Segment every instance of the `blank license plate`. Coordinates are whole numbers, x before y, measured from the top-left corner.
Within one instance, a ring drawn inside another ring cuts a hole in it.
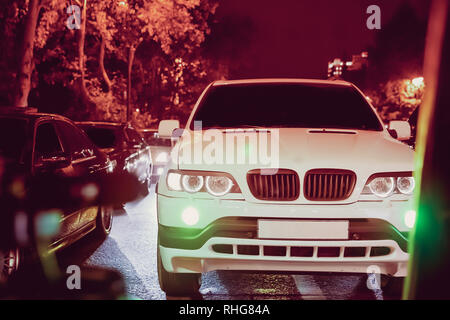
[[[291,240],[295,239],[302,240],[348,240],[349,225],[349,221],[309,221],[287,220],[265,220],[258,220],[258,237],[261,239],[278,239]]]

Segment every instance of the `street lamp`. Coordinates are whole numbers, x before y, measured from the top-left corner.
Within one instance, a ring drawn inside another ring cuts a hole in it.
[[[424,85],[424,77],[419,77],[415,78],[411,81],[414,86],[419,89],[423,87]]]

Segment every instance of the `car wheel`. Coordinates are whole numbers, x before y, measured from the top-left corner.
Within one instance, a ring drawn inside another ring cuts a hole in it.
[[[396,277],[382,276],[381,284],[383,292],[391,296],[401,296],[403,291],[404,282],[405,278],[403,277]]]
[[[16,249],[10,249],[6,250],[0,249],[0,284],[7,281],[18,269],[21,262],[21,255],[20,251],[17,247]]]
[[[96,234],[97,232],[98,237],[103,239],[107,237],[110,233],[112,228],[113,218],[113,212],[114,210],[112,206],[100,206],[98,210],[96,221]]]
[[[166,271],[162,263],[160,255],[158,249],[157,260],[157,264],[159,284],[161,289],[169,296],[186,296],[190,297],[198,295],[201,284],[201,274],[193,273],[171,273]]]

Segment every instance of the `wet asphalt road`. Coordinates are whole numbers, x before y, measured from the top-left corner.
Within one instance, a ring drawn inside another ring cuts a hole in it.
[[[156,258],[157,229],[156,206],[154,188],[148,196],[125,205],[124,210],[116,210],[114,219],[114,223],[111,235],[104,242],[100,242],[90,235],[58,254],[61,267],[72,264],[101,266],[115,269],[121,272],[125,279],[129,296],[138,299],[172,299],[160,290],[157,277]],[[317,299],[322,300],[326,299],[341,300],[353,299],[362,300],[398,299],[400,296],[387,296],[380,290],[369,290],[366,285],[367,275],[299,275],[261,274],[226,272],[211,272],[203,275],[200,297],[194,299],[217,300],[253,300],[276,299]]]

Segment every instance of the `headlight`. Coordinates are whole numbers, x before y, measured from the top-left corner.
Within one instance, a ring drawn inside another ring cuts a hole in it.
[[[400,192],[404,194],[409,195],[413,193],[415,186],[415,181],[413,177],[399,177],[397,180],[397,187]]]
[[[181,184],[181,174],[174,172],[169,172],[169,174],[167,176],[167,184],[170,190],[177,191],[181,191],[183,190]]]
[[[206,178],[206,182],[205,186],[208,192],[214,196],[222,196],[226,194],[230,191],[233,186],[233,182],[228,177],[220,176],[207,176]]]
[[[226,173],[201,171],[186,171],[170,170],[167,175],[166,180],[169,190],[174,191],[184,191],[189,193],[206,192],[216,197],[221,197],[229,193],[242,193],[232,176]]]
[[[199,191],[203,188],[204,183],[204,179],[203,176],[189,175],[183,175],[182,178],[182,185],[185,191],[191,193],[195,193]]]
[[[155,161],[160,163],[163,162],[168,162],[168,154],[166,152],[162,152],[158,154],[155,160]]]
[[[117,165],[117,161],[115,160],[111,161],[108,161],[107,170],[108,173],[110,173],[114,172],[114,168],[115,169]]]
[[[374,175],[369,178],[368,182],[363,190],[362,194],[373,194],[381,198],[386,198],[393,194],[397,194],[412,195],[414,191],[415,185],[415,181],[411,173],[407,172],[401,173],[382,173]]]
[[[374,194],[380,197],[385,198],[389,196],[394,191],[395,187],[395,182],[394,178],[390,177],[379,177],[381,178],[376,178],[371,181],[373,182],[370,182],[369,187],[373,194]]]

